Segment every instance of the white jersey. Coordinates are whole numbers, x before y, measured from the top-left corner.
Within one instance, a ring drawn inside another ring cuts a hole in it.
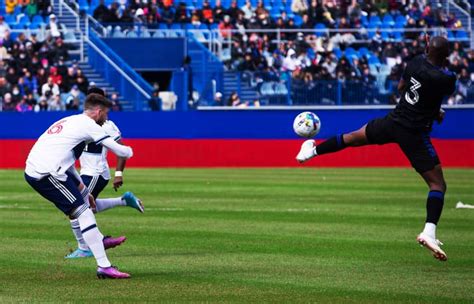
[[[79,114],[63,118],[52,125],[44,132],[36,142],[29,154],[26,163],[25,173],[34,178],[41,178],[45,176],[50,175],[62,181],[67,179],[66,171],[73,165],[87,143],[95,142],[97,145],[110,136],[91,118],[84,114]]]
[[[104,179],[109,180],[110,176],[109,168],[107,160],[107,148],[99,144],[93,143],[89,143],[85,148],[82,154],[79,158],[80,162],[81,172],[80,170],[81,175],[96,176],[102,176]],[[102,127],[107,134],[116,141],[119,141],[121,137],[120,131],[116,125],[111,121],[107,120]]]

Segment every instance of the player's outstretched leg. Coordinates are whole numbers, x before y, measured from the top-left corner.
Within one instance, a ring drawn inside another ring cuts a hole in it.
[[[144,207],[142,201],[135,196],[132,192],[126,192],[122,197],[112,198],[96,199],[96,212],[101,212],[108,209],[118,206],[128,206],[133,208],[137,210],[142,213],[144,212]]]
[[[440,165],[438,165],[433,169],[421,174],[424,179],[427,183],[430,189],[427,200],[426,209],[427,215],[424,229],[417,237],[417,242],[432,252],[433,256],[440,261],[447,261],[447,254],[439,247],[443,245],[440,241],[436,239],[436,228],[441,215],[444,203],[444,196],[446,189],[446,184],[444,179],[442,170]]]
[[[83,238],[96,259],[98,267],[97,270],[97,276],[100,278],[112,278],[117,279],[130,278],[129,274],[118,271],[118,269],[112,266],[106,255],[103,240],[103,236],[97,226],[94,214],[86,204],[77,208],[71,215],[71,217],[76,218],[79,223]]]
[[[365,145],[369,143],[366,134],[366,124],[361,128],[353,132],[346,134],[340,134],[336,136],[330,138],[318,145],[317,146],[315,140],[306,140],[302,145],[298,154],[296,158],[298,162],[303,163],[318,155],[321,155],[329,153],[333,153],[344,149],[347,147],[352,147],[361,146]]]

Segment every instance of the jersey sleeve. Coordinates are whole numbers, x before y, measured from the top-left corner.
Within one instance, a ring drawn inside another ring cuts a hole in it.
[[[118,142],[121,138],[121,133],[118,127],[110,120],[109,119],[103,127],[107,130],[106,131],[110,136],[113,140]]]
[[[88,120],[88,122],[86,126],[85,125],[86,132],[88,136],[91,140],[91,142],[94,142],[95,144],[99,144],[105,139],[110,137],[110,135],[100,126],[93,121],[92,120]]]

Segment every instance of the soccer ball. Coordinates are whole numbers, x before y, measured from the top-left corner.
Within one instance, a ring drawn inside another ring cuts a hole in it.
[[[293,124],[293,128],[296,134],[302,137],[311,138],[315,136],[319,133],[321,126],[321,122],[318,116],[311,112],[303,112],[298,114],[295,119]]]

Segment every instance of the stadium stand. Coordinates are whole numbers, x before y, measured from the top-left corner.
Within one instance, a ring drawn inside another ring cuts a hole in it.
[[[430,1],[427,5],[416,2],[405,4],[395,1],[379,3],[370,1],[338,2],[331,0],[288,0],[243,1],[239,0],[188,0],[180,2],[166,1],[91,1],[70,2],[70,7],[92,17],[76,19],[67,12],[60,17],[62,39],[71,44],[80,39],[76,32],[87,32],[85,20],[103,37],[120,38],[151,38],[184,37],[204,46],[224,63],[225,72],[223,79],[222,92],[229,105],[231,96],[236,92],[242,102],[241,106],[248,104],[270,105],[345,104],[385,104],[396,103],[397,94],[395,89],[406,62],[424,49],[424,34],[444,34],[452,41],[455,51],[450,58],[450,68],[461,76],[456,94],[446,102],[453,104],[474,102],[474,91],[472,87],[474,54],[470,46],[470,20],[463,17],[459,9],[447,12],[442,1]],[[39,29],[42,34],[48,27],[50,12],[58,13],[58,8],[43,4],[35,15],[25,14],[26,8],[13,7],[12,13],[5,15],[5,20],[11,27],[30,31]],[[80,62],[77,66],[84,69],[92,81],[115,91],[88,63]],[[214,94],[203,94],[204,98],[197,98],[198,105],[212,105]],[[463,1],[457,1],[459,7],[467,4]],[[94,18],[103,25],[93,24]],[[87,57],[87,47],[81,55]],[[198,67],[193,61],[194,74]],[[200,78],[193,76],[195,82]]]

